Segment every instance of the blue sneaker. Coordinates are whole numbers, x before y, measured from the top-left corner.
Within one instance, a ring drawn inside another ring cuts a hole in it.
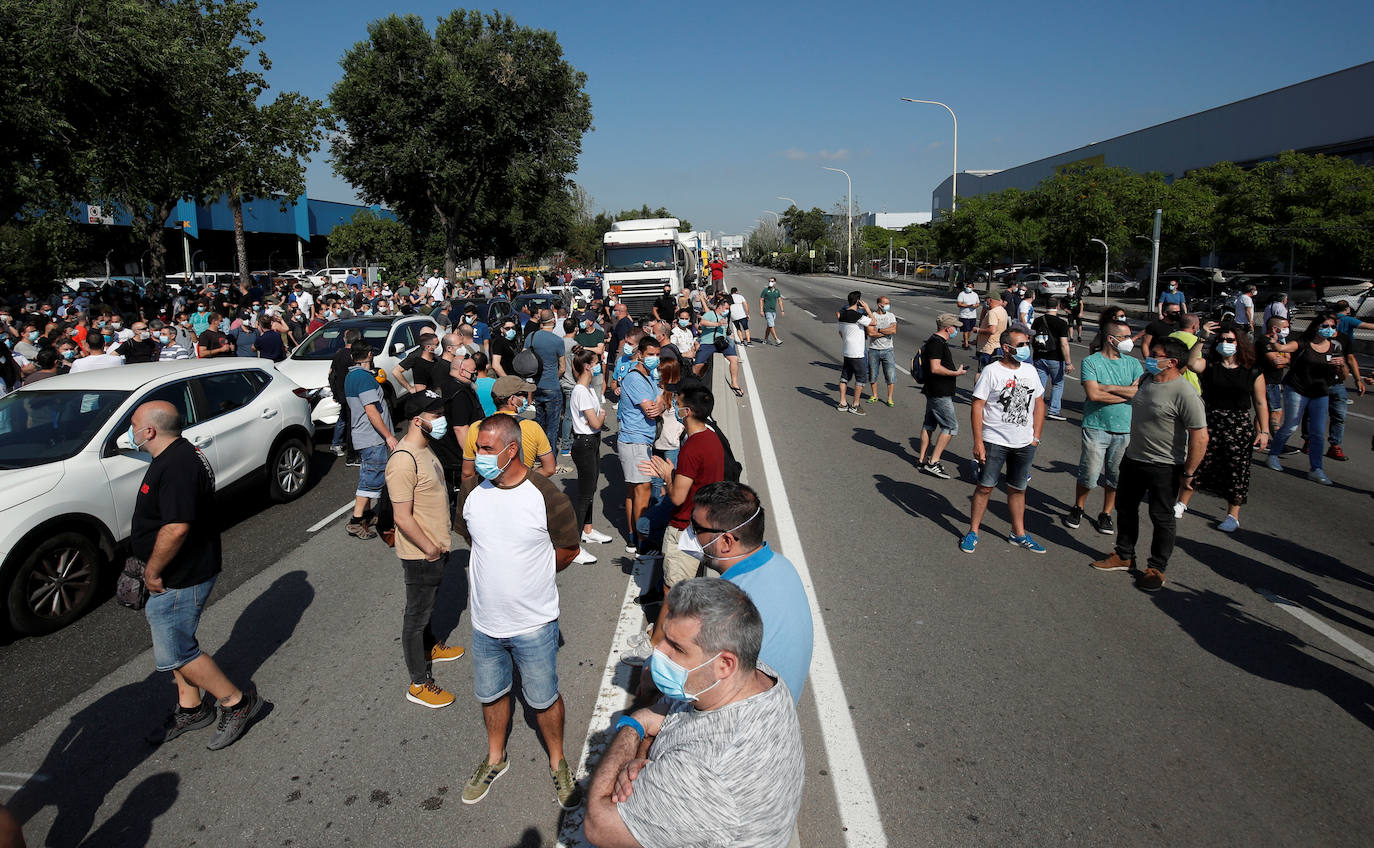
[[[1014,545],[1021,547],[1034,553],[1042,554],[1046,553],[1046,548],[1037,542],[1028,534],[1021,536],[1009,535],[1008,539]]]
[[[959,549],[965,553],[973,553],[978,541],[978,535],[974,532],[969,532],[963,536],[959,545]]]
[[[1283,467],[1277,455],[1270,453],[1266,460],[1266,466],[1270,469],[1276,471],[1283,471]]]

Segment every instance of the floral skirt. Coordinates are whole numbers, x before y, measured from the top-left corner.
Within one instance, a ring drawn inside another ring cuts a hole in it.
[[[1247,501],[1254,441],[1256,432],[1251,410],[1217,410],[1209,409],[1206,414],[1209,436],[1209,441],[1203,461],[1197,471],[1194,484],[1195,488],[1215,494],[1226,499],[1229,505],[1244,505]]]

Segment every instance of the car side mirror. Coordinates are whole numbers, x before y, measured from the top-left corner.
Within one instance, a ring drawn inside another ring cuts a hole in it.
[[[136,450],[127,431],[120,434],[117,438],[115,444],[117,449],[123,452],[133,452]]]
[[[402,342],[397,342],[392,345],[393,353],[398,354],[403,353],[406,348],[405,344]]]

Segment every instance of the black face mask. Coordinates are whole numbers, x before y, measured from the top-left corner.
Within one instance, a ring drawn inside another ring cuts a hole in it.
[[[1165,320],[1171,322],[1177,322],[1180,313],[1175,312],[1165,312]]]

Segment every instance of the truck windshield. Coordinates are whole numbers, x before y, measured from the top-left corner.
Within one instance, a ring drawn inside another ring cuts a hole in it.
[[[673,251],[671,245],[635,246],[609,246],[605,248],[606,260],[606,271],[636,271],[666,269],[674,267]]]

